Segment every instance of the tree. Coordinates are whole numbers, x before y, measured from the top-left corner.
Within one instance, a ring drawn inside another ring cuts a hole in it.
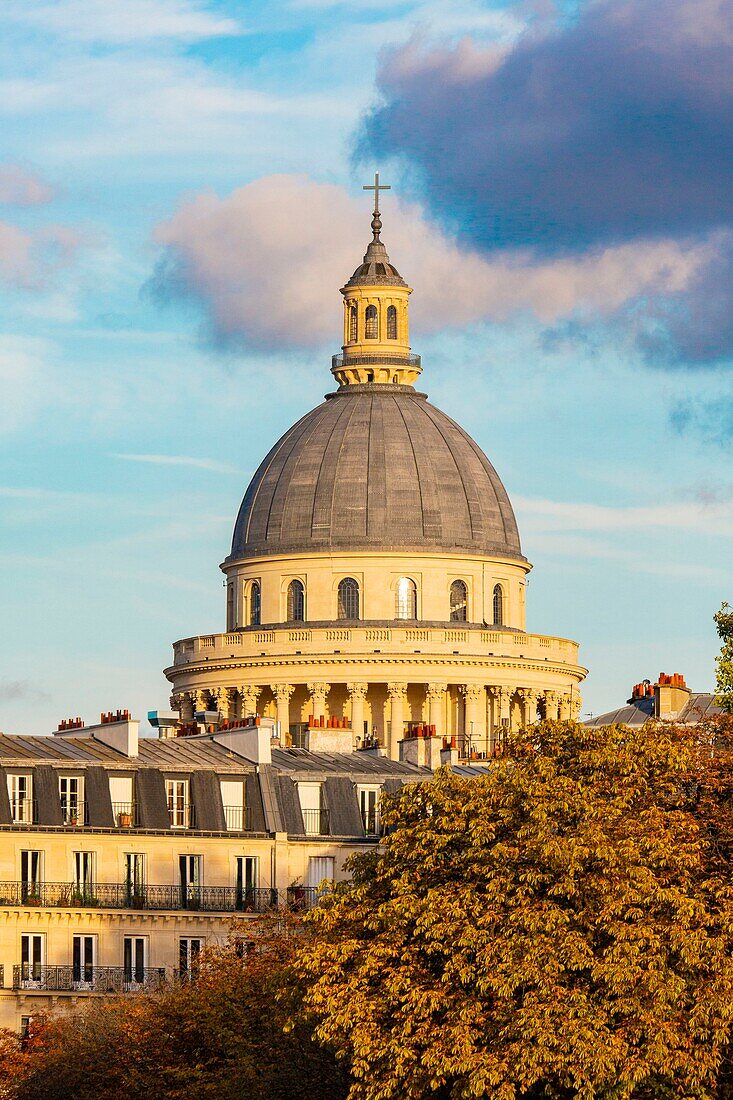
[[[721,813],[708,776],[696,780],[703,754],[695,737],[671,726],[652,724],[639,731],[615,726],[600,729],[548,722],[512,738],[506,754],[480,778],[464,778],[442,769],[432,783],[408,786],[383,811],[388,832],[382,852],[352,858],[353,882],[342,886],[308,918],[316,932],[295,963],[309,985],[304,1004],[317,1023],[317,1035],[351,1064],[353,1100],[542,1097],[702,1097],[711,1095],[733,1011],[731,904],[727,875],[710,860],[712,844],[702,806]]]
[[[722,643],[720,653],[716,660],[716,701],[725,713],[733,714],[733,610],[728,603],[724,601],[719,612],[713,616],[717,630]]]
[[[205,952],[197,980],[172,985],[157,993],[91,1001],[80,1014],[53,1017],[37,1028],[23,1050],[0,1043],[0,1095],[11,1100],[134,1100],[152,1095],[158,1100],[241,1100],[288,1100],[301,1095],[317,1100],[344,1100],[348,1089],[344,1072],[337,1066],[333,1056],[313,1041],[312,1027],[298,1019],[293,1027],[288,1021],[299,1016],[299,995],[290,964],[303,936],[302,930],[286,930],[268,919],[260,924],[242,924],[226,947]]]

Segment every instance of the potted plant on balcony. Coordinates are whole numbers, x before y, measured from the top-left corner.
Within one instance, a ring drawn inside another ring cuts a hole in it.
[[[24,901],[27,905],[39,907],[41,905],[41,901],[40,892],[33,890],[35,891],[29,891],[25,897]]]
[[[118,813],[118,823],[121,828],[130,828],[132,825],[132,813],[128,811],[122,811]]]

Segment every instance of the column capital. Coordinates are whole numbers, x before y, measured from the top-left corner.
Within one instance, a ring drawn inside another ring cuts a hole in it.
[[[490,690],[497,701],[509,701],[515,693],[516,689],[511,687],[503,686],[491,686]]]
[[[288,701],[295,689],[293,685],[281,683],[271,685],[271,689],[277,700]]]
[[[330,689],[330,684],[326,682],[310,682],[306,685],[310,695],[314,700],[318,699],[325,703],[325,699]]]
[[[527,688],[517,688],[517,694],[521,700],[526,703],[530,703],[538,698],[539,694],[535,689]]]
[[[353,683],[349,682],[346,686],[349,693],[352,699],[363,699],[366,697],[368,690],[368,684],[363,682]]]
[[[460,688],[462,694],[467,702],[474,702],[478,701],[485,696],[485,689],[484,685],[479,685],[463,684]]]
[[[553,704],[558,701],[559,697],[558,692],[549,689],[544,691],[544,698],[545,702]]]
[[[446,693],[448,687],[447,683],[428,683],[426,686],[426,693],[429,698],[439,698]]]
[[[576,721],[578,720],[582,707],[582,698],[579,694],[574,694],[571,699],[569,705],[571,718]]]
[[[388,694],[391,699],[406,698],[408,685],[405,683],[388,683],[387,688]]]

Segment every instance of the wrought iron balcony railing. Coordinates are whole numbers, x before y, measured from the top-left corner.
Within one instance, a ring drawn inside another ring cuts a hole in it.
[[[21,797],[10,797],[10,804],[11,822],[14,824],[36,824],[38,821],[38,807],[36,799]]]
[[[35,990],[47,992],[82,992],[107,993],[148,992],[158,988],[166,982],[166,968],[111,967],[103,966],[48,965],[33,963],[21,963],[13,967],[13,990]]]
[[[421,358],[419,354],[397,355],[381,354],[371,355],[352,355],[341,353],[332,356],[332,369],[339,369],[353,365],[379,365],[384,364],[417,368],[421,368]]]
[[[113,802],[112,806],[114,821],[116,826],[122,828],[130,828],[139,826],[138,808],[135,802]]]
[[[205,912],[266,912],[279,907],[281,899],[277,889],[228,886],[158,885],[143,885],[128,883],[115,884],[103,883],[80,885],[72,883],[54,883],[32,884],[21,882],[0,882],[0,906],[74,907],[141,910],[145,911],[182,910]]]
[[[323,808],[321,809],[301,809],[305,835],[330,835],[330,815],[329,810]]]
[[[224,806],[224,812],[227,831],[252,831],[252,807],[232,806]]]
[[[88,809],[86,801],[65,802],[62,798],[62,817],[64,825],[72,827],[88,825],[89,821],[88,813]]]
[[[287,887],[287,904],[289,909],[297,912],[309,910],[318,904],[318,900],[323,893],[318,887],[295,886]]]

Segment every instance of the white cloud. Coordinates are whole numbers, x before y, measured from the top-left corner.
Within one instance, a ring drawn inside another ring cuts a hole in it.
[[[33,206],[47,203],[52,199],[54,194],[53,189],[38,176],[17,165],[8,164],[0,166],[0,203],[21,206]]]
[[[158,272],[158,285],[167,292],[190,294],[203,302],[216,337],[241,341],[256,347],[313,346],[338,336],[338,289],[358,264],[369,237],[369,209],[366,201],[353,199],[344,189],[291,174],[259,179],[223,198],[207,192],[187,201],[156,230],[156,240],[167,249],[168,261]],[[709,255],[713,245],[686,248],[673,241],[646,242],[604,249],[578,259],[536,260],[525,252],[502,253],[490,260],[460,248],[424,217],[420,208],[389,197],[383,214],[385,239],[392,260],[407,280],[420,286],[410,307],[415,329],[425,332],[487,320],[504,320],[526,312],[549,324],[580,309],[609,314],[640,294],[681,290]]]
[[[26,1],[16,6],[12,17],[17,21],[44,32],[90,43],[122,44],[160,39],[191,41],[242,33],[236,20],[215,15],[195,0],[124,0],[124,4],[101,0],[56,0],[52,3]]]
[[[121,460],[162,465],[193,467],[216,473],[241,475],[241,471],[231,466],[211,459],[177,455],[116,453],[111,456]]]
[[[522,529],[531,532],[639,532],[651,530],[683,530],[712,536],[733,537],[733,510],[729,502],[673,501],[651,505],[614,507],[610,506],[529,498],[514,496],[513,502],[522,518]]]
[[[40,405],[39,393],[48,399],[52,390],[47,375],[47,363],[50,353],[50,347],[47,342],[36,338],[4,334],[0,334],[0,393],[2,393],[3,411],[0,421],[0,433],[9,433],[27,429],[34,419]]]

